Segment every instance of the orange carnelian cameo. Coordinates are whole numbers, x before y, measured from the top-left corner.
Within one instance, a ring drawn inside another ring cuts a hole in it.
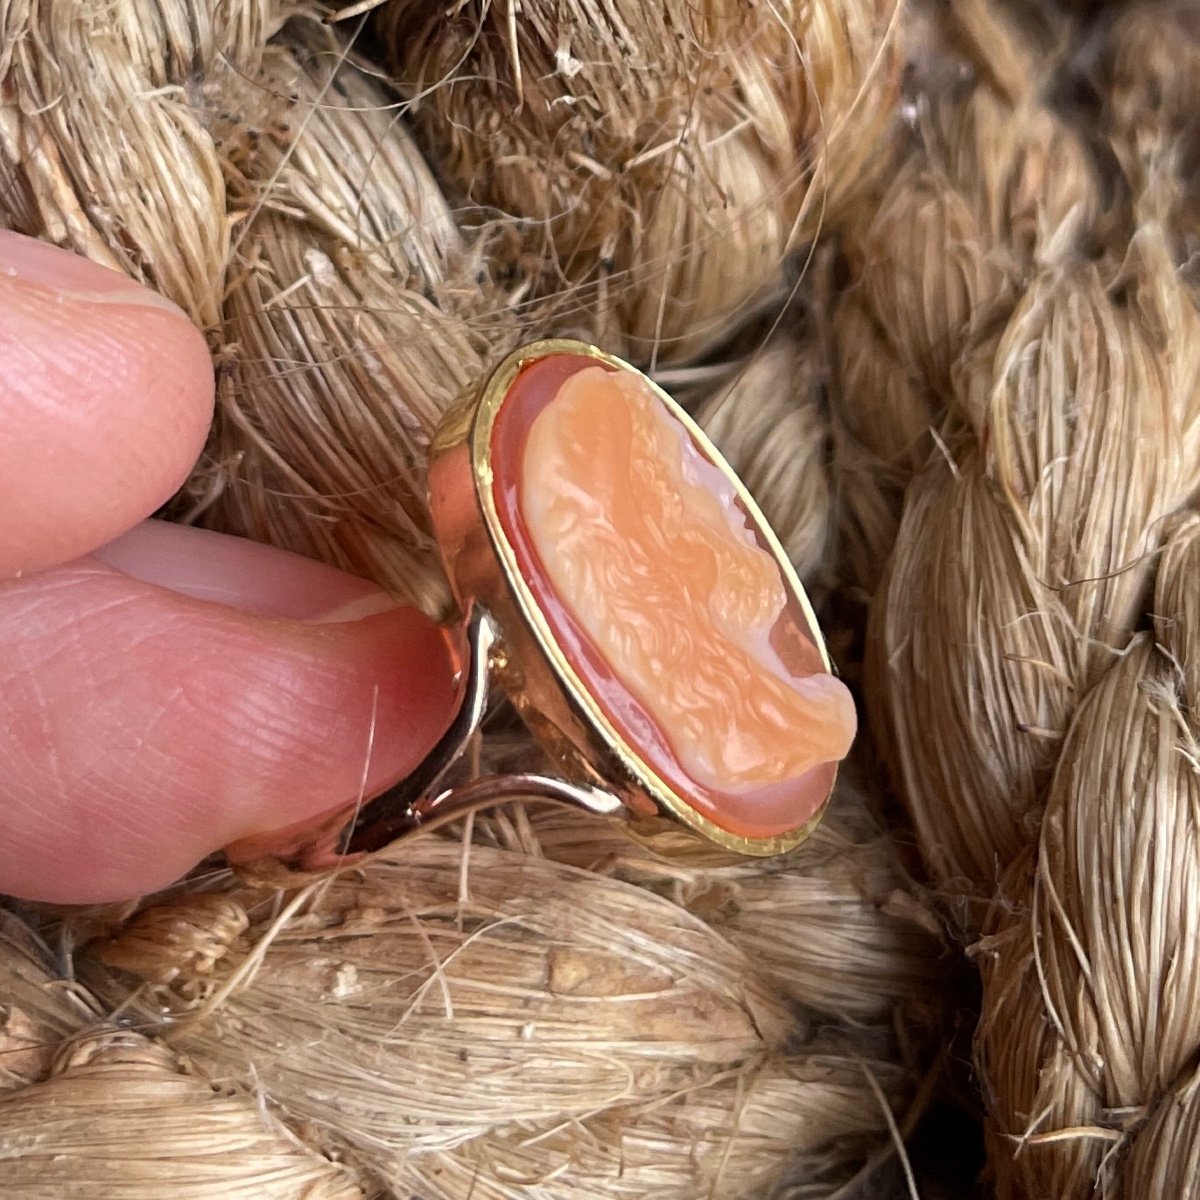
[[[492,445],[497,507],[525,577],[560,647],[620,735],[677,794],[723,830],[746,837],[770,837],[799,827],[819,809],[856,730],[852,696],[823,666],[802,608],[733,486],[640,376],[565,353],[538,360],[519,375],[497,415]]]

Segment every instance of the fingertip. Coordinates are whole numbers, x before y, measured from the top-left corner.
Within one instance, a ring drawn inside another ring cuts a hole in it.
[[[214,408],[214,384],[210,358],[203,336],[176,306],[132,280],[51,246],[7,232],[0,232],[0,351],[6,367],[0,385],[0,509],[6,516],[0,549],[0,576],[30,573],[78,557],[121,533],[164,503],[183,482],[203,447]]]

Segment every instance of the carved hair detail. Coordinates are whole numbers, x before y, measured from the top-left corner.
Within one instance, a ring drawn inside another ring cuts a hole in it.
[[[789,601],[778,566],[747,523],[730,482],[699,454],[683,427],[670,418],[638,378],[596,367],[575,374],[533,424],[525,452],[523,508],[555,590],[638,699],[670,735],[673,750],[697,782],[720,788],[747,789],[797,775],[843,755],[855,728],[852,702],[842,685],[824,672],[815,653],[799,667],[783,660],[771,636]]]

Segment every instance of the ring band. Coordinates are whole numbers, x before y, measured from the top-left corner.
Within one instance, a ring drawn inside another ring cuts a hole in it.
[[[272,851],[271,858],[302,870],[320,869],[509,798],[545,797],[625,821],[649,832],[666,818],[735,853],[759,856],[782,853],[801,843],[818,824],[855,731],[854,701],[834,675],[813,608],[779,541],[732,469],[683,409],[636,368],[585,343],[553,339],[528,345],[505,358],[483,385],[447,411],[429,451],[429,500],[438,546],[460,611],[447,631],[461,647],[460,702],[450,726],[411,776],[375,799],[329,814]],[[443,782],[482,724],[494,687],[506,694],[554,766],[546,773],[487,776],[453,788]]]

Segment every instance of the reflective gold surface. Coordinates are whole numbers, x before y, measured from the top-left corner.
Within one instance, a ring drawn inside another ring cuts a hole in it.
[[[504,360],[485,384],[474,406],[468,401],[448,414],[432,449],[429,475],[431,506],[442,553],[455,593],[464,608],[474,599],[487,610],[499,632],[497,676],[525,720],[568,778],[617,792],[635,821],[667,814],[727,849],[751,856],[781,853],[801,843],[817,824],[829,796],[803,825],[773,837],[741,837],[715,825],[657,774],[638,749],[621,736],[564,653],[520,568],[497,511],[493,489],[492,435],[497,415],[518,375],[529,362],[551,355],[581,355],[626,373],[634,368],[588,344],[550,339],[524,347]],[[808,598],[774,533],[736,475],[691,419],[665,392],[646,380],[655,395],[727,481],[778,565],[779,571],[808,624],[808,630],[825,670],[831,670],[827,652]]]

